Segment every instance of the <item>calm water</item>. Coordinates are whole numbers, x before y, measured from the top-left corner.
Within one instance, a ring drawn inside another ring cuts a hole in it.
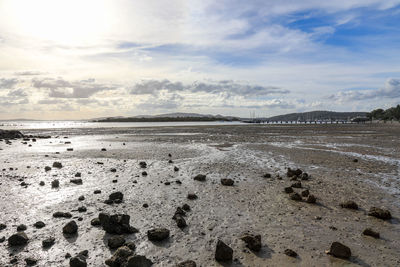
[[[49,129],[72,128],[110,128],[133,127],[147,127],[170,126],[180,126],[215,125],[234,125],[245,124],[240,122],[211,121],[193,122],[103,122],[103,123],[83,121],[0,121],[0,129],[8,130],[15,129]]]

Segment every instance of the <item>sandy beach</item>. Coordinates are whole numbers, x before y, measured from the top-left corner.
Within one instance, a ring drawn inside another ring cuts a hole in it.
[[[26,266],[25,258],[37,260],[36,266],[69,266],[70,260],[67,253],[74,257],[81,251],[88,250],[86,261],[88,266],[106,266],[105,262],[117,249],[108,247],[108,241],[113,235],[108,233],[100,226],[93,226],[91,222],[101,213],[130,215],[130,223],[138,232],[124,234],[125,242],[132,242],[135,246],[134,254],[144,256],[158,266],[174,266],[183,261],[192,260],[199,266],[400,266],[400,124],[275,125],[184,126],[178,127],[50,129],[22,130],[23,135],[47,136],[52,138],[18,139],[0,142],[0,223],[5,225],[0,233],[0,266]],[[292,188],[299,194],[306,189],[316,197],[316,203],[307,203],[305,196],[299,201],[292,200],[284,189],[296,182],[301,182],[301,188]],[[218,239],[233,249],[233,261],[225,263],[217,262],[214,257]],[[26,226],[27,245],[14,247],[6,242],[22,223]],[[326,254],[333,242],[339,242],[351,248],[351,258],[343,259]],[[244,234],[261,235],[261,250],[257,252],[250,250],[241,238]],[[169,237],[160,242],[148,240],[147,230],[164,227],[170,231]],[[184,217],[187,227],[179,228],[173,217],[177,209],[185,204],[191,206]],[[390,211],[392,219],[384,220],[367,215],[371,207],[385,208]],[[77,235],[63,235],[63,227],[73,219],[78,226]],[[309,175],[309,179],[287,177],[288,168],[301,170]],[[114,191],[123,193],[122,203],[104,203]],[[339,204],[350,199],[358,204],[359,210],[342,208]],[[362,235],[365,228],[370,228],[380,233],[380,238]],[[56,218],[52,215],[58,211],[71,213],[72,218]],[[42,241],[50,237],[54,237],[54,244],[47,248],[42,248]],[[234,186],[225,186],[220,183],[224,177],[234,180]],[[297,252],[297,257],[290,257],[283,252],[287,249]],[[199,174],[207,175],[204,182],[192,179]],[[59,180],[59,187],[51,187],[54,180]],[[33,226],[38,221],[44,222],[44,227]],[[195,194],[198,199],[188,199],[188,194]],[[61,162],[61,167],[53,167],[54,162]],[[139,164],[146,161],[146,169]],[[74,183],[72,179],[83,180]]]

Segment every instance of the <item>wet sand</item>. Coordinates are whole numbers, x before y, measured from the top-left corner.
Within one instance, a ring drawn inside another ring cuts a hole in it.
[[[38,260],[37,266],[69,266],[69,260],[64,257],[67,252],[74,256],[84,249],[89,251],[88,266],[105,266],[104,262],[116,251],[108,249],[107,240],[111,236],[89,222],[101,212],[122,213],[131,215],[130,224],[140,231],[135,234],[125,235],[126,240],[134,242],[137,254],[145,256],[154,262],[154,266],[174,266],[181,261],[192,260],[199,266],[221,266],[214,258],[216,242],[219,238],[233,249],[233,261],[223,266],[400,266],[400,126],[393,124],[355,125],[260,125],[80,129],[30,130],[23,134],[52,135],[52,139],[39,139],[22,144],[22,140],[14,140],[10,146],[0,141],[1,174],[0,179],[0,222],[8,226],[0,232],[0,238],[5,237],[5,241],[0,244],[0,266],[25,266],[25,258],[32,257]],[[316,204],[292,201],[283,189],[293,183],[286,175],[287,167],[301,169],[312,176],[308,181],[302,181],[302,186],[318,198]],[[78,225],[78,235],[68,239],[62,234],[62,227],[72,219],[53,218],[52,214],[57,211],[71,212]],[[16,227],[20,224],[26,224],[29,242],[26,246],[15,249],[7,246],[7,238],[17,232]],[[325,254],[334,240],[349,246],[353,255],[348,261]],[[170,229],[171,235],[167,241],[153,243],[147,239],[146,232],[155,226]],[[260,234],[263,246],[259,253],[251,252],[240,238],[245,233]],[[176,209],[186,203],[192,208],[185,218],[188,226],[180,230],[172,218]],[[388,208],[393,216],[391,220],[385,221],[366,215],[371,206]],[[110,205],[104,203],[110,193],[120,190],[124,195],[123,203]],[[353,200],[360,206],[359,210],[342,209],[339,205],[343,200]],[[382,238],[376,239],[360,234],[367,226],[379,232]],[[42,249],[41,242],[49,236],[55,237],[55,243],[50,249]],[[83,185],[70,184],[76,172],[81,172]],[[56,161],[61,162],[64,167],[46,172],[43,167],[50,166]],[[220,185],[220,178],[232,178],[235,182],[233,187]],[[289,257],[283,253],[287,247],[297,252],[298,258]],[[147,176],[143,176],[139,161],[147,161]],[[196,174],[207,174],[206,182],[192,180]],[[51,188],[51,182],[54,178],[60,181],[59,189]],[[39,220],[47,225],[38,230],[32,225]],[[195,193],[199,199],[187,200],[187,193]],[[86,206],[87,212],[77,212],[79,206]],[[272,178],[263,178],[264,173],[272,173]],[[17,264],[9,264],[12,259],[17,259]],[[86,200],[77,201],[82,194]],[[102,194],[93,194],[98,188]],[[180,171],[173,171],[176,165]],[[44,187],[38,184],[44,180]]]

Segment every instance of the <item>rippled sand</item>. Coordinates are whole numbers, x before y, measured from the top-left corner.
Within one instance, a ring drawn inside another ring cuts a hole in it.
[[[88,266],[105,266],[104,261],[114,253],[107,246],[108,235],[102,229],[91,226],[90,221],[101,212],[124,213],[131,215],[131,225],[139,229],[139,233],[126,236],[126,240],[135,242],[137,254],[144,255],[158,266],[173,266],[183,260],[194,260],[200,266],[220,266],[214,259],[215,244],[219,238],[234,249],[234,261],[227,266],[400,266],[400,129],[398,125],[299,125],[277,126],[266,125],[129,128],[30,130],[23,134],[52,135],[52,139],[40,139],[23,144],[17,139],[10,145],[0,142],[1,175],[0,180],[0,223],[5,223],[8,227],[0,232],[6,239],[0,246],[0,266],[6,266],[15,257],[20,266],[25,266],[24,259],[30,256],[38,259],[38,266],[68,266],[69,261],[63,257],[68,251],[72,256],[85,249],[89,250]],[[302,182],[317,198],[317,204],[291,201],[282,189],[292,183],[286,176],[287,167],[300,168],[311,175],[311,180]],[[79,225],[78,236],[65,239],[61,228],[70,220],[51,217],[55,211],[70,211]],[[17,250],[7,247],[7,239],[20,223],[27,225],[28,245]],[[350,261],[334,258],[324,253],[333,241],[338,241],[350,247],[353,255]],[[247,249],[240,236],[248,232],[262,235],[262,251],[255,254]],[[151,243],[145,233],[152,227],[166,227],[172,232],[169,240],[162,243]],[[180,231],[172,217],[177,207],[188,203],[192,209],[185,218],[189,226]],[[394,218],[388,222],[365,215],[371,206],[388,208]],[[124,202],[117,205],[103,204],[109,194],[116,191],[124,192]],[[350,199],[356,201],[361,208],[357,211],[345,210],[339,207],[340,201]],[[365,227],[370,227],[381,233],[381,240],[360,235]],[[46,250],[41,248],[41,242],[49,236],[56,237],[56,245]],[[82,172],[83,185],[77,185],[70,183],[76,172]],[[231,178],[236,182],[232,188],[220,185],[220,178]],[[52,165],[54,161],[62,162],[63,168],[45,172],[44,167]],[[298,253],[299,258],[291,258],[282,253],[287,247]],[[140,161],[147,161],[147,176],[141,176]],[[208,175],[205,182],[194,181],[193,177],[200,173]],[[52,189],[50,184],[53,179],[60,179],[60,189]],[[31,225],[40,220],[47,224],[43,229],[36,229]],[[196,193],[199,198],[191,201],[186,198],[188,193]],[[76,209],[84,204],[88,211],[80,214]],[[267,172],[272,174],[272,178],[262,178]],[[80,195],[85,195],[85,201],[77,201]],[[97,189],[101,190],[102,194],[92,194]],[[22,181],[29,185],[25,188],[20,185]],[[174,171],[174,166],[179,167],[179,171]],[[277,179],[278,173],[284,179]],[[182,185],[174,183],[179,179]],[[44,187],[38,184],[44,180]],[[146,202],[150,207],[144,208]]]

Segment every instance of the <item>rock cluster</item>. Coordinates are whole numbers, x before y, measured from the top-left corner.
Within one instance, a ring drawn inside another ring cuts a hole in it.
[[[139,232],[134,227],[130,226],[129,222],[130,220],[130,216],[125,214],[118,214],[110,215],[106,213],[100,213],[98,217],[98,218],[103,229],[105,231],[110,234],[118,234],[118,235],[126,233],[129,234]]]

